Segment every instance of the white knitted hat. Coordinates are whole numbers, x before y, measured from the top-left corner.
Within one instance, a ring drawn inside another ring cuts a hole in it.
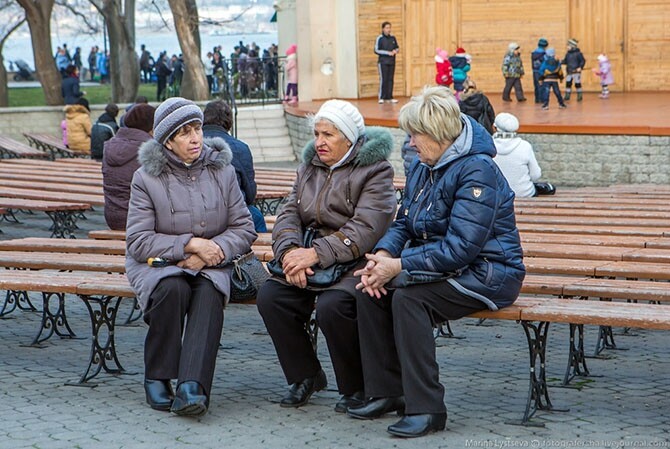
[[[315,124],[321,119],[326,119],[332,122],[345,136],[354,145],[359,137],[365,133],[364,119],[356,107],[349,102],[335,99],[327,101],[324,103],[314,117]]]
[[[518,130],[519,126],[519,122],[517,118],[513,115],[509,113],[503,112],[497,115],[494,122],[496,129],[500,132],[514,133]]]
[[[509,42],[508,48],[509,52],[513,52],[521,47],[515,42],[511,42],[510,44]]]

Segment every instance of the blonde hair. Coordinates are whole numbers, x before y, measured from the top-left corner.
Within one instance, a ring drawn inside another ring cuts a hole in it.
[[[426,86],[419,95],[412,97],[410,101],[401,108],[398,120],[400,128],[410,134],[417,134],[426,135],[435,141],[444,144],[452,142],[462,133],[462,124],[460,116],[460,110],[457,100],[448,88],[441,86]]]

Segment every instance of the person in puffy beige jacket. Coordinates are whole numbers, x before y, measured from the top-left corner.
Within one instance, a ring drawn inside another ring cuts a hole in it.
[[[91,140],[91,130],[92,126],[90,116],[89,102],[84,98],[79,98],[76,104],[66,105],[64,109],[66,117],[67,142],[69,149],[77,153],[86,154],[90,154]]]

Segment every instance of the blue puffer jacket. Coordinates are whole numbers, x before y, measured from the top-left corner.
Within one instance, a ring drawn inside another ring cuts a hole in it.
[[[496,152],[491,136],[474,120],[462,114],[463,131],[453,144],[448,148],[434,167],[427,166],[417,159],[413,162],[407,179],[403,203],[392,226],[378,243],[375,250],[383,249],[402,260],[402,269],[410,271],[419,270],[457,274],[448,281],[461,293],[484,302],[492,311],[512,304],[518,296],[525,273],[519,235],[515,222],[514,205],[514,193],[492,159]]]

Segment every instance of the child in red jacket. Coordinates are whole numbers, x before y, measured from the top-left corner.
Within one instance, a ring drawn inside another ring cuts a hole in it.
[[[450,87],[453,82],[453,76],[451,63],[449,61],[447,52],[441,48],[437,48],[436,51],[435,61],[436,63],[436,75],[435,82],[439,85]]]

